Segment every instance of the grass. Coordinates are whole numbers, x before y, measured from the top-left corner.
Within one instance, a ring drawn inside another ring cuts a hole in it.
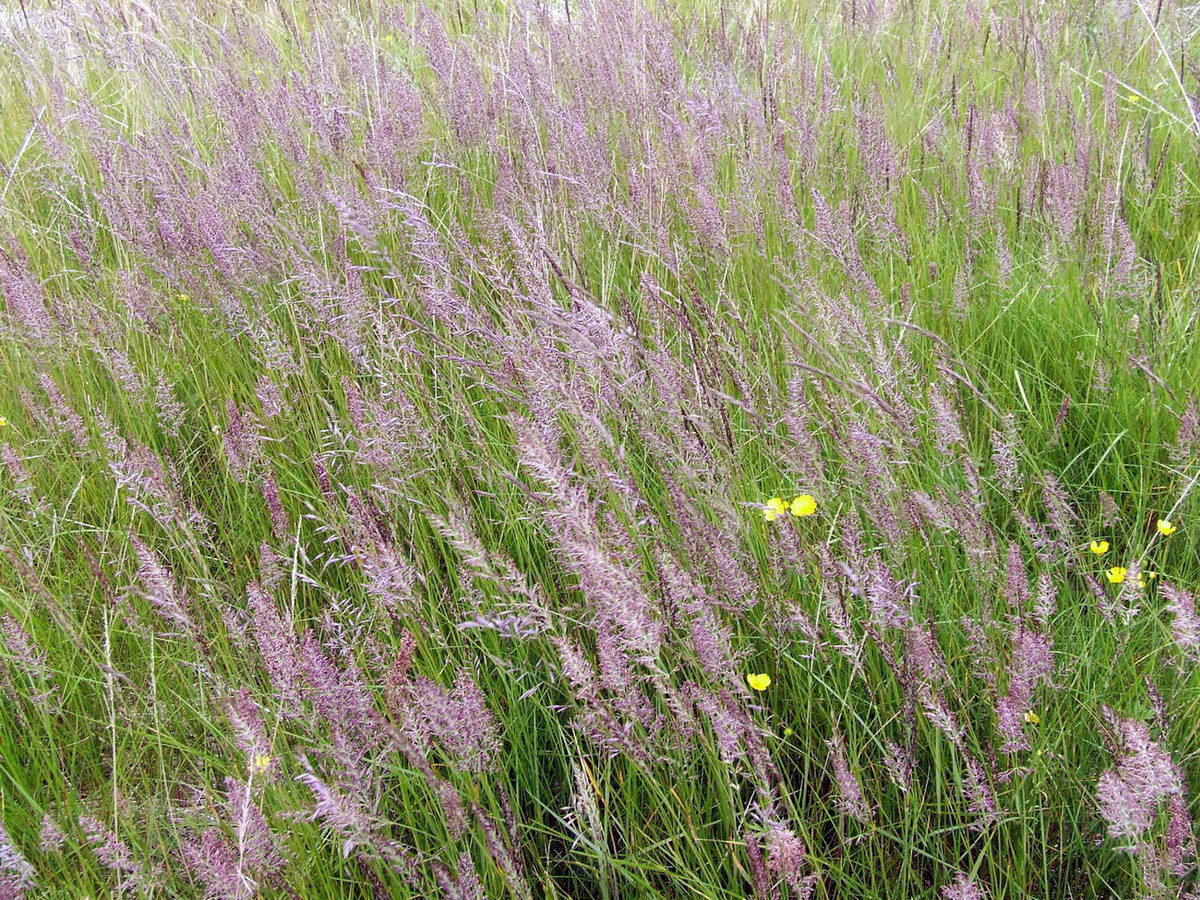
[[[285,3],[25,4],[0,19],[0,440],[6,448],[0,480],[0,896],[685,898],[1188,897],[1197,889],[1191,815],[1200,744],[1194,625],[1200,420],[1196,410],[1197,137],[1187,102],[1197,24],[1185,6],[993,3],[564,4]],[[763,502],[813,494],[816,514],[764,521]],[[1052,647],[1053,674],[1023,671],[1023,640]],[[1107,772],[1127,787],[1125,827],[1098,787]],[[909,784],[898,784],[888,754],[910,754]],[[1018,749],[998,716],[1014,703]],[[744,677],[762,671],[772,686],[752,692]]]

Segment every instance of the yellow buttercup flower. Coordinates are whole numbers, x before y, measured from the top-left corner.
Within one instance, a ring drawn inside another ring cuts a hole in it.
[[[266,772],[269,768],[272,762],[271,756],[264,754],[256,754],[251,758],[250,769],[253,774],[261,774]]]
[[[1140,95],[1136,93],[1131,93],[1127,95],[1127,100],[1132,103],[1137,103],[1142,99]]]
[[[1110,583],[1117,584],[1121,583],[1125,580],[1128,570],[1124,567],[1117,566],[1109,569],[1105,572],[1107,578]]]
[[[6,417],[0,416],[0,427],[7,427],[9,423]]]
[[[1024,718],[1027,723],[1034,725],[1040,724],[1040,716],[1032,710],[1030,710],[1025,713]]]
[[[813,496],[805,494],[797,497],[790,503],[790,511],[792,515],[800,517],[811,515],[816,512],[817,502]]]
[[[773,497],[767,501],[763,508],[763,514],[765,519],[769,522],[773,521],[786,513],[789,507],[788,503],[781,498],[777,497]]]
[[[1110,546],[1108,541],[1100,540],[1101,541],[1093,540],[1090,544],[1090,549],[1093,554],[1102,555],[1108,552]]]
[[[771,677],[765,673],[760,674],[747,674],[746,679],[750,687],[757,691],[764,691],[769,687],[772,682]]]
[[[1171,520],[1165,519],[1159,519],[1156,526],[1159,533],[1164,536],[1169,536],[1177,531],[1177,527]]]

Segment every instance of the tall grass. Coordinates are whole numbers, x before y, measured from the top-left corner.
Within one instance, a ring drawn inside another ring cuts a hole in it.
[[[0,19],[0,690],[0,897],[177,897],[1056,898],[1197,896],[1193,790],[1200,784],[1200,621],[1194,607],[1200,442],[1195,74],[1196,14],[1176,1],[635,3],[160,2],[24,2]]]

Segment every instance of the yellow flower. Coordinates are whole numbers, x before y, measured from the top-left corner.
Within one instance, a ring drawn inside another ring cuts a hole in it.
[[[788,503],[781,498],[775,497],[768,500],[763,509],[763,514],[766,521],[770,522],[785,514],[788,510]]]
[[[765,673],[760,674],[747,674],[746,679],[750,687],[757,691],[764,691],[769,687],[772,682],[771,677]]]
[[[811,515],[816,512],[817,502],[813,496],[805,494],[797,497],[790,503],[790,511],[792,515],[800,517]]]
[[[1131,93],[1127,95],[1127,100],[1132,103],[1137,103],[1142,99],[1140,95],[1136,93]]]
[[[1032,710],[1030,710],[1025,713],[1024,718],[1027,723],[1034,725],[1040,724],[1040,716]]]
[[[264,754],[256,754],[251,758],[250,769],[253,774],[261,774],[266,772],[269,768],[272,762],[271,756]]]
[[[0,416],[0,427],[7,427],[9,423],[6,417]]]
[[[1171,520],[1165,519],[1159,519],[1157,522],[1157,529],[1160,534],[1164,536],[1169,536],[1177,531],[1177,527]]]
[[[1150,581],[1152,581],[1158,577],[1158,573],[1154,572],[1141,572],[1138,576],[1138,583],[1139,587],[1143,588],[1147,587]]]
[[[1093,540],[1090,544],[1090,549],[1093,554],[1102,555],[1108,552],[1109,548],[1109,542],[1103,540],[1099,541]]]
[[[1110,583],[1117,584],[1122,583],[1125,579],[1127,572],[1125,567],[1116,566],[1109,569],[1105,572],[1107,578]]]

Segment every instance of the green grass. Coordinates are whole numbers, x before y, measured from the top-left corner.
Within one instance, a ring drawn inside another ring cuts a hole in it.
[[[225,779],[246,781],[288,860],[261,894],[282,897],[453,896],[435,872],[471,858],[486,896],[580,898],[741,898],[755,895],[752,853],[775,819],[805,842],[817,898],[934,898],[962,870],[997,898],[1132,897],[1143,888],[1143,865],[1106,836],[1095,788],[1114,760],[1103,709],[1148,722],[1191,786],[1200,784],[1196,661],[1174,642],[1161,583],[1193,588],[1200,573],[1193,516],[1200,444],[1176,441],[1196,385],[1197,140],[1171,70],[1196,50],[1188,12],[1166,3],[1158,26],[1169,61],[1145,18],[1100,2],[1042,9],[991,2],[979,22],[957,4],[905,3],[871,27],[852,3],[675,4],[527,19],[502,4],[447,4],[436,12],[458,54],[449,70],[410,5],[290,3],[124,9],[14,9],[0,26],[0,280],[8,310],[0,340],[0,437],[28,470],[34,504],[10,467],[0,477],[0,610],[27,633],[50,678],[32,674],[8,630],[0,644],[0,822],[37,875],[27,896],[104,897],[126,879],[90,843],[77,818],[96,816],[149,872],[138,889],[157,896],[205,896],[204,878],[182,849],[209,826],[238,848]],[[353,664],[372,707],[381,720],[375,744],[353,734],[311,697],[290,717],[263,661],[245,594],[258,581],[340,668]],[[1001,754],[994,690],[1005,691],[1014,616],[1004,600],[1009,541],[1019,548],[1032,591],[1043,572],[1056,589],[1054,684],[1037,688],[1029,751]],[[921,707],[903,631],[878,625],[834,561],[880,565],[916,589],[911,619],[934,626],[948,674],[940,688],[965,731],[957,749]],[[388,693],[417,674],[448,688],[465,673],[481,688],[502,743],[490,767],[473,773],[437,738],[412,756],[383,727],[414,728],[415,695]],[[652,659],[628,642],[602,663],[594,696],[563,673],[560,640],[594,661],[604,636],[605,585],[581,570],[592,548],[647,601],[663,636]],[[370,838],[314,815],[304,762],[370,808]],[[169,567],[197,630],[167,620],[139,581],[134,534]],[[1074,511],[1069,554],[1040,556],[1018,515],[1049,525],[1044,479],[1059,482]],[[263,707],[273,774],[258,777],[225,712],[239,688]],[[172,515],[154,515],[112,469],[142,446],[167,474]],[[692,644],[686,597],[730,630],[726,676],[707,671]],[[839,811],[827,740],[837,731],[873,816],[867,825]],[[757,730],[735,760],[722,755],[719,726],[698,700],[724,692]],[[260,424],[264,439],[247,478],[225,447],[230,402]],[[384,548],[399,554],[409,581],[399,602],[380,601],[363,560]],[[1135,559],[1160,574],[1129,614],[1101,571]],[[872,178],[855,106],[877,113],[897,164],[887,179]],[[1053,166],[1083,179],[1076,232],[1065,240],[1053,221]],[[988,769],[999,820],[977,829],[963,789],[968,757]],[[544,632],[525,641],[458,624],[511,610],[543,618]],[[860,672],[837,649],[826,594],[837,583],[862,652]],[[756,504],[804,492],[819,498],[817,516],[764,523]],[[824,476],[812,482],[792,431],[796,378]],[[993,431],[1015,432],[1022,486],[1008,493],[993,460]],[[18,294],[22,272],[41,285],[54,324],[42,342]],[[907,794],[887,777],[885,743],[913,741],[916,765]],[[598,708],[613,714],[643,756],[597,741],[586,722]],[[840,252],[822,236],[816,194],[853,215]],[[945,453],[930,384],[958,410],[964,443]],[[1125,282],[1107,246],[1117,209],[1138,255]],[[870,480],[853,428],[878,437],[893,486]],[[969,645],[963,617],[980,618],[998,653],[990,664]],[[468,807],[461,826],[439,805],[433,784],[450,785]],[[288,519],[278,534],[260,484],[271,473]],[[945,531],[919,519],[917,492],[945,505]],[[798,610],[817,622],[828,646],[814,651],[795,622]],[[970,165],[994,199],[973,219]],[[1183,897],[1196,875],[1189,864],[1157,895]],[[62,421],[44,387],[52,382],[82,424]],[[371,135],[387,122],[408,135],[381,151]],[[44,815],[64,831],[61,847],[38,845]],[[389,840],[417,863],[411,877],[390,863]],[[475,321],[438,312],[452,290]],[[263,378],[284,398],[276,416],[260,400]],[[771,689],[751,696],[745,673],[770,672]],[[529,421],[549,460],[516,440]],[[174,426],[155,395],[165,385],[180,411]],[[1156,538],[1153,522],[1171,512],[1179,533]],[[1121,521],[1103,524],[1101,493],[1116,501]],[[356,765],[371,778],[361,795],[345,785]],[[639,703],[667,724],[658,732],[637,719]],[[406,197],[423,205],[429,226],[414,226]],[[1086,551],[1093,537],[1112,542],[1103,560]],[[411,670],[389,672],[410,639]],[[973,143],[997,133],[990,163]],[[1146,840],[1165,847],[1165,813]]]

